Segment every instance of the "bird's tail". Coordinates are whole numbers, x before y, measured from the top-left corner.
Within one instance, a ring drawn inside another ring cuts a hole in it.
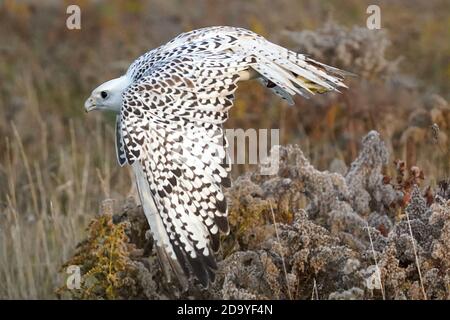
[[[327,65],[314,60],[302,54],[294,52],[270,42],[261,37],[252,41],[248,41],[241,43],[241,47],[246,54],[250,53],[255,57],[255,61],[251,64],[251,68],[256,72],[256,76],[265,85],[278,95],[285,99],[291,104],[293,104],[292,96],[298,94],[304,97],[308,97],[317,93],[323,93],[329,91],[335,91],[339,92],[340,87],[347,88],[347,86],[342,82],[345,76],[354,75],[350,73]]]

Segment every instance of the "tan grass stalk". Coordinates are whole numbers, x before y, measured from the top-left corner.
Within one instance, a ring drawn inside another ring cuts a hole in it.
[[[317,287],[316,280],[314,277],[313,282],[313,288],[311,298],[311,300],[319,300],[318,292]]]
[[[377,259],[376,257],[376,253],[374,249],[372,238],[370,232],[370,228],[368,224],[367,225],[367,229],[371,246],[372,252],[374,259],[376,267],[376,271],[380,285],[381,290],[383,299],[383,300],[387,299],[385,297],[385,293],[384,288],[382,282],[381,275],[381,271],[378,265]]]
[[[285,278],[289,298],[290,300],[294,299],[292,297],[288,279],[286,266],[285,262],[284,255],[279,236],[278,230],[275,219],[275,215],[273,209],[271,201],[269,201],[269,203],[272,215],[274,225],[277,239],[278,243],[280,247],[280,250]]]
[[[421,286],[421,290],[425,300],[427,300],[427,297],[423,282],[420,266],[419,258],[417,254],[417,248],[416,250],[415,240],[413,236],[412,230],[410,222],[408,210],[405,210],[406,214],[409,231],[412,243],[414,253],[415,257],[415,261],[418,272],[420,284]]]

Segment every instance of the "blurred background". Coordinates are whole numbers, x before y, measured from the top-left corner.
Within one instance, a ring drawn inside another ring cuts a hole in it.
[[[97,213],[102,200],[111,198],[122,200],[134,193],[131,171],[116,164],[114,145],[114,116],[110,114],[84,113],[83,102],[97,85],[124,73],[131,62],[143,53],[166,42],[180,33],[205,26],[226,25],[248,28],[287,48],[308,54],[318,60],[358,74],[346,82],[350,88],[341,93],[317,96],[307,100],[296,97],[296,104],[290,107],[257,83],[242,83],[226,128],[280,128],[280,143],[299,144],[314,166],[322,170],[344,172],[359,150],[361,138],[370,130],[378,130],[391,151],[390,162],[399,159],[406,161],[407,167],[418,166],[424,171],[424,185],[433,185],[449,176],[450,166],[449,138],[450,128],[450,2],[446,0],[346,1],[257,0],[251,1],[220,0],[88,1],[18,1],[4,0],[0,5],[0,298],[55,298],[54,290],[61,282],[60,266],[72,253],[90,219]],[[381,7],[381,30],[369,30],[366,26],[367,8],[371,3]],[[81,8],[81,30],[68,30],[66,7],[75,3]],[[233,168],[234,177],[251,168],[241,165]],[[395,170],[394,164],[386,168],[387,172]]]

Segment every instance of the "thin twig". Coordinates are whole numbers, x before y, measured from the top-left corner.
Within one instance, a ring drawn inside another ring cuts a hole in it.
[[[410,222],[408,210],[405,210],[406,214],[409,231],[411,238],[413,249],[415,257],[415,262],[417,267],[421,289],[423,295],[425,300],[427,300],[427,296],[424,288],[423,281],[421,273],[420,265],[415,244],[415,240],[413,236],[412,230]]]
[[[292,295],[291,295],[289,283],[287,275],[287,271],[285,263],[284,255],[283,250],[279,236],[274,213],[271,201],[269,201],[269,204],[270,206],[273,219],[273,223],[274,223],[277,240],[280,246],[280,249],[283,267],[285,277],[287,288],[288,294],[291,301],[292,299]]]
[[[377,259],[376,257],[376,253],[374,249],[372,238],[370,233],[370,229],[369,225],[367,225],[367,229],[371,246],[372,251],[376,267],[376,271],[382,294],[383,300],[385,300],[385,294],[384,289],[381,278],[381,271],[378,265]]]
[[[314,277],[313,282],[313,288],[311,298],[311,300],[319,300],[317,287],[316,280]]]

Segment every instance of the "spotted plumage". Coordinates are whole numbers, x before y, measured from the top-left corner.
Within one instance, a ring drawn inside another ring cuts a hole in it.
[[[298,94],[303,96],[333,90],[345,86],[342,82],[344,72],[279,46],[248,30],[230,27],[210,27],[182,34],[164,45],[146,53],[133,62],[124,76],[106,83],[95,90],[86,104],[86,109],[110,109],[118,112],[116,127],[116,146],[118,162],[122,166],[126,164],[131,165],[135,173],[140,199],[165,271],[169,265],[184,286],[192,275],[205,287],[214,280],[216,265],[214,254],[219,248],[219,233],[228,233],[227,206],[223,188],[230,185],[229,173],[230,167],[226,158],[223,124],[227,119],[239,81],[257,79],[288,102],[293,103],[292,96]]]

